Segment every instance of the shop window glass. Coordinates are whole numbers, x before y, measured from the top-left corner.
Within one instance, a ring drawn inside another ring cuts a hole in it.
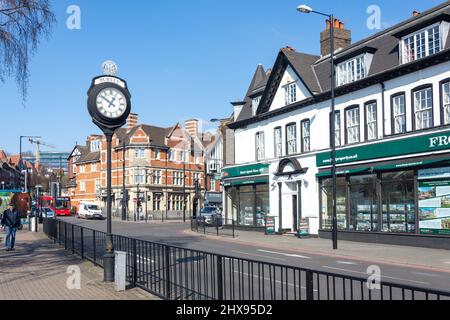
[[[332,202],[333,198],[332,179],[326,179],[322,181],[322,229],[327,230],[332,230],[332,217],[333,209]],[[347,229],[346,190],[346,182],[345,178],[337,178],[337,213],[338,229],[343,230]]]
[[[238,224],[242,226],[254,226],[254,217],[255,207],[254,209],[255,201],[255,194],[252,192],[244,192],[241,189],[240,194],[240,208]]]
[[[450,235],[450,180],[448,179],[450,175],[450,167],[445,168],[437,168],[422,170],[420,170],[418,174],[419,182],[418,188],[419,218],[419,230],[421,234],[434,235]]]
[[[231,224],[233,220],[234,221],[237,221],[238,205],[239,207],[238,198],[238,194],[237,189],[233,187],[234,188],[228,188],[226,192],[227,204],[227,210],[225,220],[226,218],[227,224]]]
[[[403,233],[416,233],[415,210],[414,181],[415,180],[407,178],[411,176],[411,172],[403,174],[399,172],[397,177],[392,173],[383,175],[382,187],[383,219],[382,232]],[[386,178],[390,178],[389,181],[385,181]]]
[[[267,191],[257,192],[256,193],[256,226],[260,227],[264,227],[265,225],[266,218],[270,213],[270,196],[268,188],[268,184],[267,187]]]
[[[352,177],[350,180],[350,230],[357,231],[377,231],[378,227],[378,208],[375,189],[376,176],[370,175],[372,176],[364,176]]]

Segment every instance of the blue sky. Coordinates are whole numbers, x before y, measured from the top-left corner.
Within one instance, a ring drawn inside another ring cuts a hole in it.
[[[18,89],[12,79],[0,85],[1,108],[2,112],[0,148],[10,152],[19,152],[19,135],[40,135],[46,143],[55,145],[60,151],[70,151],[76,142],[82,143],[90,133],[99,133],[98,128],[93,125],[86,110],[86,93],[92,77],[101,74],[100,64],[107,59],[114,59],[120,67],[119,76],[127,79],[133,98],[133,112],[140,114],[140,122],[161,126],[169,126],[190,118],[207,120],[231,115],[232,108],[229,102],[243,98],[258,63],[272,67],[279,48],[289,45],[303,52],[320,54],[319,34],[325,27],[324,19],[319,16],[298,14],[295,9],[300,4],[306,2],[316,10],[333,13],[352,30],[353,40],[357,41],[378,31],[367,29],[367,8],[374,4],[380,7],[383,26],[387,27],[410,17],[413,10],[423,11],[444,1],[442,0],[354,0],[336,1],[314,0],[148,0],[52,0],[58,21],[49,40],[43,40],[37,53],[32,59],[28,100],[24,108]],[[70,4],[81,7],[81,30],[70,30],[66,28],[67,8]],[[33,150],[34,146],[25,143],[24,150]]]

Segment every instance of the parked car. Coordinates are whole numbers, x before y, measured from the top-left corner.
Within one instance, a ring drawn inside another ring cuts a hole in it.
[[[42,208],[40,212],[36,208],[32,211],[34,212],[33,216],[39,215],[39,223],[43,223],[43,220],[47,218],[52,219],[54,219],[56,216],[55,212],[50,208]]]
[[[103,220],[103,215],[102,211],[98,206],[97,204],[89,202],[81,202],[77,217],[79,218],[90,219],[98,219]]]
[[[199,220],[199,224],[201,225],[212,226],[216,226],[218,222],[220,227],[223,226],[223,219],[220,210],[216,207],[207,206],[209,207],[203,207],[200,213]]]

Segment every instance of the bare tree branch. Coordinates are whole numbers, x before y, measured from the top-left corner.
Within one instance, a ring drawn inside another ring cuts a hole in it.
[[[29,66],[30,58],[35,52],[42,38],[48,38],[51,30],[56,20],[55,16],[51,10],[49,0],[0,0],[0,80],[3,84],[6,78],[13,76],[21,92],[23,100],[26,101],[29,77]]]

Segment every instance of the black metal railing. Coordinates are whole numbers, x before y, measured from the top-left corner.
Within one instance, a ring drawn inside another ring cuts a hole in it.
[[[211,218],[199,217],[191,219],[191,230],[199,233],[220,236],[230,237],[235,238],[236,234],[235,221],[231,220],[225,219],[220,216],[219,218]]]
[[[151,242],[118,235],[113,235],[114,250],[127,252],[127,281],[133,286],[141,288],[164,299],[181,300],[450,300],[450,291],[441,291],[385,282],[380,283],[378,288],[369,289],[368,279],[264,262],[205,252]],[[102,266],[105,243],[105,233],[103,232],[70,224],[60,220],[46,219],[44,223],[44,232],[52,239],[74,254],[91,261],[97,265]]]

